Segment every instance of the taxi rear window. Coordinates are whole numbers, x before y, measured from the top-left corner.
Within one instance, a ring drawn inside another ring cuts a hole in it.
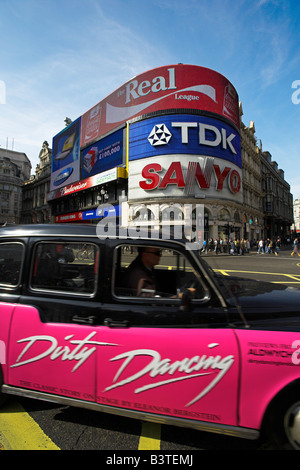
[[[54,291],[71,292],[77,294],[84,294],[91,295],[96,291],[98,270],[98,249],[97,245],[90,243],[67,243],[41,242],[36,244],[34,254],[33,266],[31,278],[31,288]]]
[[[8,242],[10,243],[0,243],[0,285],[12,287],[16,287],[20,281],[20,276],[24,251],[24,247],[22,243]]]

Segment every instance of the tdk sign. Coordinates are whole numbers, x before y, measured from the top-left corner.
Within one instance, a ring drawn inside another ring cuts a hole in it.
[[[192,129],[199,128],[199,145],[205,145],[215,147],[219,146],[221,144],[222,148],[226,150],[228,148],[233,154],[237,154],[236,150],[232,144],[232,140],[236,138],[236,133],[232,133],[228,136],[225,128],[221,128],[221,130],[214,126],[207,124],[202,123],[188,122],[172,122],[172,127],[178,127],[181,131],[181,142],[185,144],[189,144],[189,132]]]
[[[176,154],[199,155],[213,156],[227,160],[241,167],[241,156],[240,135],[232,126],[220,120],[203,116],[188,115],[172,115],[162,116],[135,123],[130,126],[130,135],[129,139],[130,153],[130,160],[134,160],[159,155],[172,155]]]

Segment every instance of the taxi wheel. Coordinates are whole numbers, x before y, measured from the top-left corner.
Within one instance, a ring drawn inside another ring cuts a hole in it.
[[[284,420],[283,422],[285,435],[286,435],[288,439],[288,444],[292,445],[292,448],[296,450],[300,450],[300,398],[298,395],[298,400],[289,407],[286,411],[284,415]]]
[[[287,395],[282,396],[280,400],[275,403],[269,416],[268,423],[268,434],[279,448],[283,450],[300,450],[300,395],[299,391],[295,391],[292,395],[287,396]]]

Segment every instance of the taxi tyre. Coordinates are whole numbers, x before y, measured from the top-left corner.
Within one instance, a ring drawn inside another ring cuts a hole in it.
[[[300,450],[300,389],[298,384],[297,388],[287,390],[277,397],[272,404],[267,415],[265,423],[265,430],[267,435],[277,447],[282,450]]]

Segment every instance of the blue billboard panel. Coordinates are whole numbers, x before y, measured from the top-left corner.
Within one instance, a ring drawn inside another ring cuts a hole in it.
[[[79,118],[53,138],[52,151],[51,182],[50,187],[51,191],[72,183],[80,179],[80,128],[81,118]]]
[[[178,154],[211,156],[221,158],[229,161],[235,164],[241,168],[241,148],[239,132],[235,128],[221,120],[205,116],[186,114],[175,114],[171,115],[165,115],[132,123],[129,128],[129,161],[160,155],[174,155]]]
[[[112,134],[94,143],[90,146],[84,149],[82,155],[82,166],[81,170],[82,174],[82,179],[92,176],[118,166],[123,164],[123,158],[124,154],[123,147],[123,129],[120,129]]]

